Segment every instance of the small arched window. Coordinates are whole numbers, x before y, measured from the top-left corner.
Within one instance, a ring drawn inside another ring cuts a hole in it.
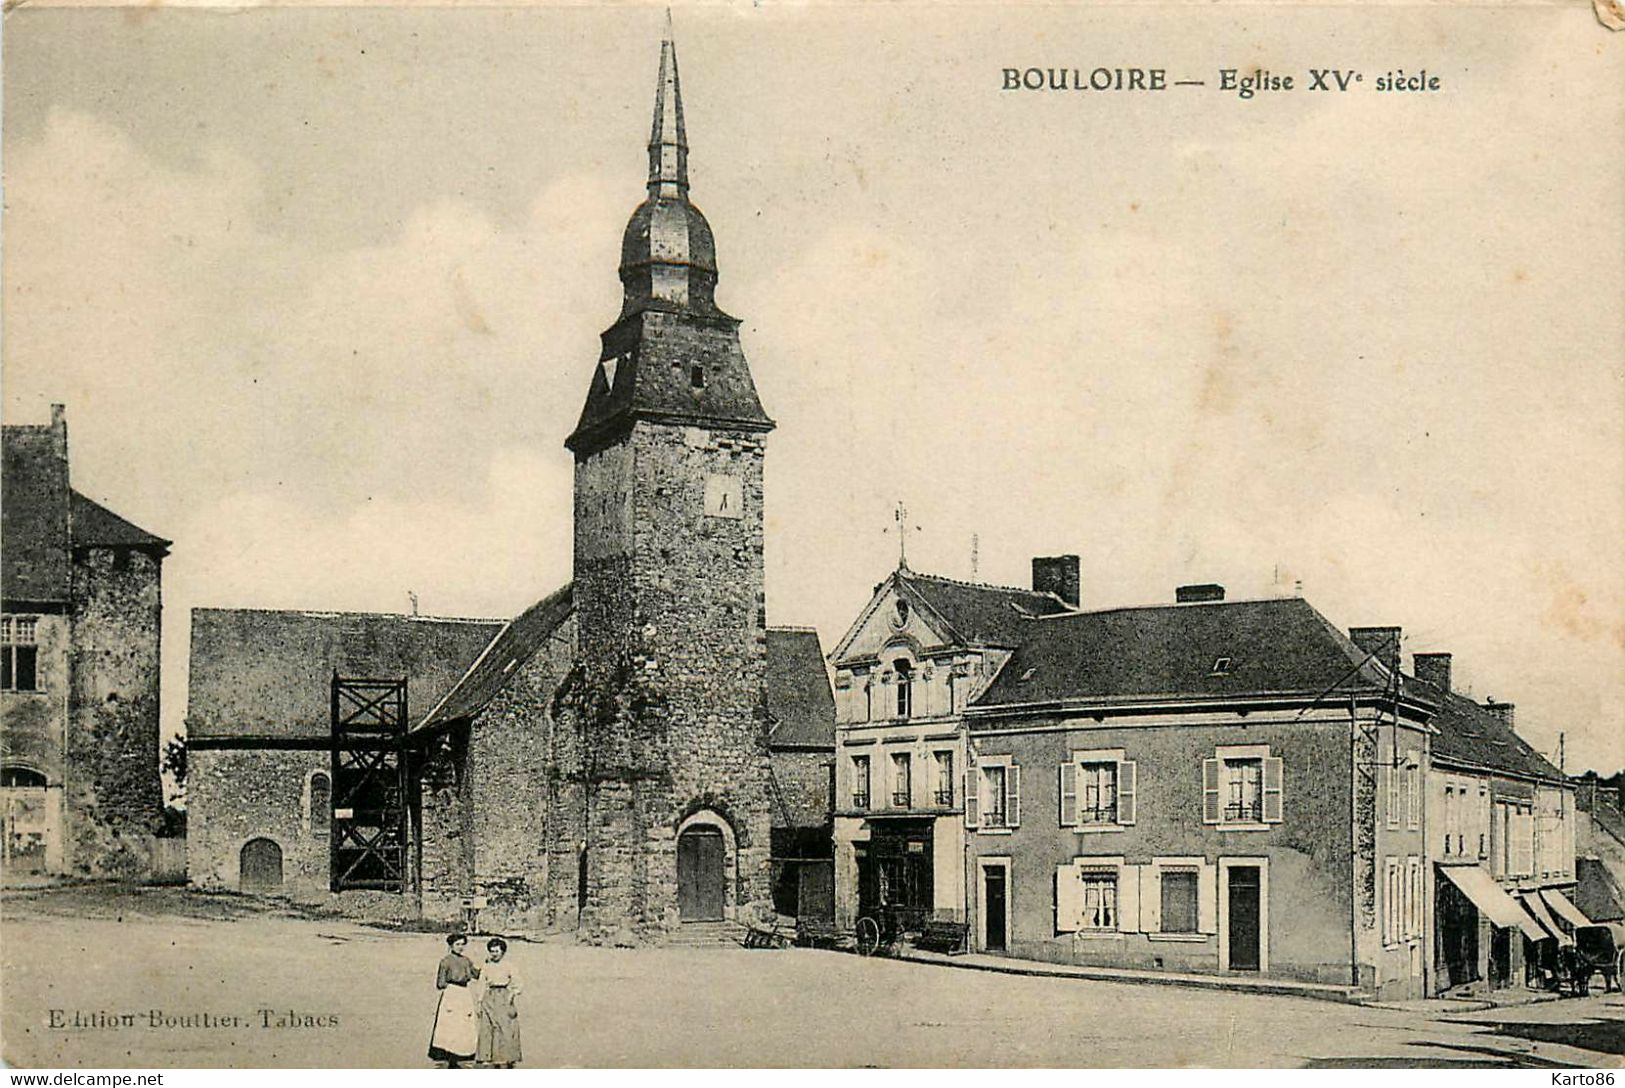
[[[311,776],[310,781],[307,818],[313,836],[321,837],[329,834],[331,823],[331,782],[327,773],[317,772]]]
[[[45,788],[48,784],[45,775],[35,770],[19,766],[6,766],[0,769],[0,786],[11,788]]]

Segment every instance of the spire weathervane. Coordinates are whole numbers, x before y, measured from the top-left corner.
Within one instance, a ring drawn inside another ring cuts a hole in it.
[[[649,160],[648,190],[651,197],[686,199],[688,187],[686,134],[670,8],[668,8],[661,52],[657,90],[650,141],[648,146]]]

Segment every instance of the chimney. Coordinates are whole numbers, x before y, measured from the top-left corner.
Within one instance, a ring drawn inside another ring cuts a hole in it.
[[[68,456],[67,445],[67,433],[65,417],[65,405],[58,403],[53,403],[50,407],[52,440],[53,450],[59,459],[66,461]]]
[[[1225,590],[1223,586],[1218,584],[1208,583],[1206,584],[1190,584],[1176,587],[1176,603],[1222,602],[1225,598]]]
[[[1401,627],[1356,627],[1349,630],[1350,638],[1363,653],[1372,655],[1392,673],[1399,672]]]
[[[1080,606],[1080,560],[1077,554],[1048,557],[1035,557],[1032,561],[1032,587],[1035,592],[1054,594],[1074,610]]]
[[[1483,705],[1484,709],[1495,715],[1509,730],[1515,730],[1515,704],[1498,702],[1489,697]]]
[[[1418,653],[1413,656],[1413,668],[1417,678],[1434,686],[1447,693],[1451,691],[1451,670],[1452,654],[1443,652],[1436,653]]]

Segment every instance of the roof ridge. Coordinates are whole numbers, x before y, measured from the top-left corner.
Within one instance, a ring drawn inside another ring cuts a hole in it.
[[[906,568],[898,572],[905,577],[933,581],[970,588],[1019,593],[1031,596],[1048,598],[1056,596],[1049,592],[1028,588],[956,579],[941,575],[925,574]]]
[[[311,618],[334,618],[353,617],[461,624],[502,625],[509,621],[492,617],[417,615],[417,614],[352,610],[333,610],[290,608],[244,607],[218,607],[196,606],[190,610],[193,614],[202,613],[257,614],[296,616]]]
[[[1075,619],[1080,617],[1095,616],[1134,611],[1188,610],[1200,607],[1222,607],[1236,605],[1300,602],[1313,609],[1303,597],[1272,597],[1244,598],[1220,601],[1174,602],[1139,605],[1123,605],[1097,609],[1078,609],[1035,617],[1041,620]]]

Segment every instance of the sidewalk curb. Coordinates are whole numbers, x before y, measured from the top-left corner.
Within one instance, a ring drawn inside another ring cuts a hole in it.
[[[1323,986],[1301,983],[1240,980],[1218,976],[1173,975],[1154,972],[1129,972],[1122,969],[1050,965],[1037,961],[1012,960],[996,963],[969,960],[963,957],[929,956],[903,951],[894,958],[907,962],[1021,976],[1153,985],[1254,994],[1266,996],[1293,997],[1346,1004],[1362,1004],[1359,994],[1347,987]]]

